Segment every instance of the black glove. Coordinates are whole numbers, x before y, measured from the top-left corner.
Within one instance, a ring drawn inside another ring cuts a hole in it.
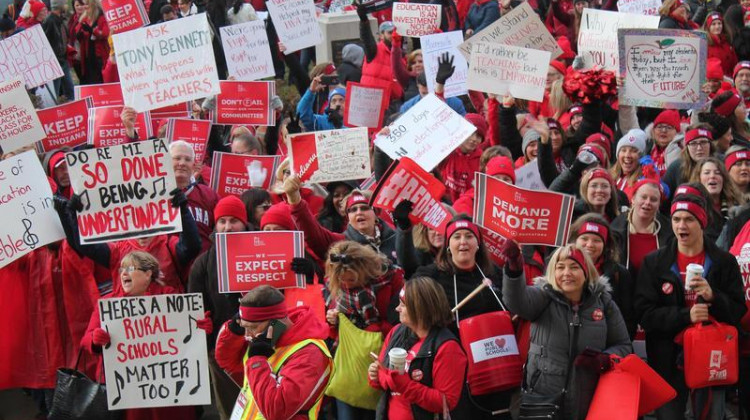
[[[501,254],[506,262],[506,266],[510,271],[514,272],[518,272],[523,271],[524,260],[517,242],[507,238],[501,249]]]
[[[186,196],[182,190],[178,188],[176,188],[170,192],[170,195],[174,197],[171,200],[171,204],[173,208],[181,208],[187,206],[188,200]]]
[[[449,54],[448,52],[444,52],[438,59],[438,69],[436,77],[436,83],[444,85],[448,79],[452,76],[455,70],[455,66],[453,64],[454,60],[454,56]]]
[[[292,271],[298,274],[303,274],[309,282],[314,279],[315,271],[315,267],[313,262],[305,258],[293,258],[291,263],[291,267]]]
[[[598,158],[592,152],[585,150],[580,150],[575,160],[570,168],[571,171],[574,175],[579,176],[588,168],[598,163]]]
[[[343,116],[338,112],[338,108],[336,109],[330,109],[326,111],[328,114],[328,121],[336,128],[341,128],[343,125]]]
[[[239,312],[232,317],[230,321],[227,325],[229,330],[234,334],[236,335],[243,336],[245,335],[245,329],[241,326],[239,324],[240,319],[239,316]]]
[[[287,129],[288,134],[297,134],[302,132],[302,129],[299,123],[300,119],[299,115],[295,116],[296,115],[290,115],[290,120],[286,127]]]
[[[406,231],[410,229],[412,225],[410,220],[409,215],[413,209],[413,203],[408,200],[402,200],[395,208],[392,214],[393,220],[397,227],[401,229],[402,231]]]
[[[362,3],[362,0],[356,0],[352,3],[356,6],[357,13],[361,21],[368,21],[367,11],[366,11],[365,7]]]
[[[82,200],[80,195],[74,193],[68,201],[68,208],[71,213],[76,214],[74,213],[79,212],[83,211],[84,207]]]
[[[85,23],[81,22],[81,26],[84,31],[91,33],[93,32],[93,27]]]
[[[59,213],[63,212],[67,209],[69,204],[69,200],[64,197],[57,195],[53,195],[53,206],[55,210]]]
[[[248,351],[248,357],[258,356],[262,356],[268,358],[274,354],[275,350],[270,338],[266,337],[266,334],[261,334],[260,336],[256,337],[251,341],[249,350]]]

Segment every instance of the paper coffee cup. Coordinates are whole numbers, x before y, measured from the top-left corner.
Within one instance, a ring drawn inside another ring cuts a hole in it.
[[[704,273],[704,269],[702,265],[698,264],[690,263],[686,268],[685,291],[691,291],[690,283],[693,278],[698,277],[702,277]]]
[[[405,370],[405,364],[407,355],[407,351],[402,348],[393,348],[388,352],[389,358],[389,369],[398,371],[403,374]]]

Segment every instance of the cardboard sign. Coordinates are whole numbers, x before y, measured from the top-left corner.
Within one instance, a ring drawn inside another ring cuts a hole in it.
[[[214,152],[211,168],[212,172],[209,186],[216,191],[221,198],[230,195],[240,196],[245,191],[254,187],[269,189],[276,180],[276,170],[280,161],[280,156],[252,156],[218,152]]]
[[[551,52],[551,58],[556,58],[563,53],[553,36],[549,32],[539,16],[527,2],[523,2],[508,13],[502,16],[492,24],[476,34],[458,47],[468,60],[472,50],[471,45],[475,42],[487,42]]]
[[[50,108],[36,111],[47,137],[36,143],[37,149],[39,153],[44,153],[64,147],[68,147],[72,148],[87,143],[88,137],[88,131],[89,109],[92,106],[90,97]]]
[[[616,72],[619,71],[618,28],[658,28],[660,16],[646,16],[585,8],[583,13],[579,31],[578,44],[578,55],[582,57],[585,70],[595,66]]]
[[[145,26],[150,23],[146,9],[143,1],[137,0],[102,0],[101,5],[109,28],[112,33],[121,33]]]
[[[0,41],[0,81],[12,81],[16,77],[24,78],[26,89],[37,87],[59,78],[64,75],[60,65],[43,30],[42,25],[36,25],[15,34],[4,40]]]
[[[442,33],[424,36],[420,39],[428,91],[434,93],[435,84],[438,68],[438,59],[443,53],[447,52],[454,57],[454,62],[455,70],[452,76],[445,82],[443,96],[447,98],[468,94],[467,82],[468,72],[468,65],[466,60],[457,47],[463,43],[463,35],[462,31],[454,31],[452,32]]]
[[[221,93],[216,98],[216,109],[210,113],[214,124],[241,125],[261,125],[268,126],[275,125],[275,113],[271,106],[271,99],[275,94],[275,81],[253,81],[249,82],[231,81],[220,81]]]
[[[504,45],[477,42],[472,45],[472,52],[469,63],[469,71],[467,83],[470,89],[501,95],[511,93],[514,97],[539,102],[543,100],[550,57],[550,52]]]
[[[213,53],[211,28],[204,13],[113,35],[113,42],[123,96],[125,104],[140,112],[151,110],[217,94],[220,92],[217,68]]]
[[[262,285],[268,285],[278,288],[305,288],[306,284],[304,275],[295,273],[291,268],[292,258],[303,258],[305,249],[303,232],[291,231],[261,231],[252,232],[220,233],[216,235],[216,244],[217,266],[220,293],[231,293],[246,292]]]
[[[77,215],[81,244],[83,245],[181,232],[182,228],[179,208],[172,207],[170,192],[177,187],[170,155],[166,143],[159,138],[115,146],[71,152],[66,154],[71,183],[74,191],[82,196],[84,210]]]
[[[4,219],[0,227],[0,268],[4,267],[19,258],[38,248],[66,238],[58,215],[54,208],[50,184],[40,161],[32,150],[0,161],[0,194]]]
[[[92,107],[119,106],[123,106],[124,104],[120,83],[103,83],[105,84],[83,85],[78,85],[74,86],[75,99],[82,99],[90,96],[92,100]]]
[[[211,122],[206,120],[182,119],[170,119],[167,125],[167,131],[166,138],[169,143],[180,140],[186,142],[192,146],[195,153],[195,162],[203,162],[206,155],[206,147],[211,128]]]
[[[369,140],[366,128],[354,128],[352,129],[345,129],[309,132],[290,136],[290,152],[292,173],[297,174],[303,182],[308,181],[319,183],[326,182],[363,179],[368,177],[372,172],[370,168]]]
[[[570,226],[575,200],[574,196],[548,191],[533,191],[517,187],[481,173],[475,172],[475,190],[474,221],[479,225],[490,230],[503,237],[516,240],[520,244],[562,246],[567,243]]]
[[[533,160],[527,163],[515,170],[516,180],[515,185],[522,188],[533,190],[542,191],[547,189],[541,178],[537,160]]]
[[[315,6],[313,0],[270,0],[266,2],[266,6],[273,22],[279,38],[286,48],[284,54],[287,55],[305,48],[318,45],[324,41],[317,18]]]
[[[109,410],[211,404],[211,394],[209,381],[206,332],[196,327],[196,321],[204,318],[204,305],[201,293],[194,293],[102,299],[98,301],[101,326],[111,336],[111,343],[103,347],[104,368],[106,380],[108,406]]]
[[[378,128],[381,126],[384,113],[388,106],[390,98],[390,88],[386,89],[377,87],[365,86],[359,83],[347,81],[345,102],[344,123],[347,126]]]
[[[698,63],[705,63],[707,55],[707,42],[706,33],[697,31],[654,29],[620,29],[619,33],[620,57],[620,74],[625,77],[625,83],[618,93],[622,104],[660,108],[690,109],[703,107],[707,99],[701,88],[706,81],[706,66]]]
[[[220,28],[222,44],[226,58],[229,76],[239,81],[252,81],[276,75],[275,74],[272,58],[264,20],[256,20]]]
[[[125,126],[122,124],[121,115],[123,107],[119,106],[108,106],[110,107],[89,108],[88,133],[88,143],[96,147],[107,147],[120,145],[132,141],[127,136]],[[152,137],[152,126],[149,112],[137,114],[135,128],[141,140]]]
[[[658,16],[662,4],[661,0],[617,0],[617,10],[622,13],[642,15]]]
[[[420,37],[426,35],[433,34],[435,30],[440,28],[441,20],[441,5],[437,4],[405,3],[399,2],[394,2],[392,10],[392,21],[396,27],[397,32],[402,36],[415,37]]]
[[[15,77],[7,81],[0,83],[0,153],[7,153],[31,144],[42,139],[46,136],[30,98],[24,86],[23,80],[19,77]]]

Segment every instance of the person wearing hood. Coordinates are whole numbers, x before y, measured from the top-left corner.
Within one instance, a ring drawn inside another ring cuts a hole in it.
[[[342,54],[342,60],[341,64],[337,69],[338,76],[340,84],[346,86],[348,81],[359,83],[362,76],[362,67],[365,53],[363,48],[356,44],[348,44],[343,47]]]
[[[313,78],[309,88],[307,89],[297,105],[297,114],[307,132],[337,129],[344,127],[344,112],[346,92],[345,88],[337,87],[331,90],[328,96],[328,104],[325,110],[326,115],[320,114],[315,114],[313,110],[313,103],[317,93],[326,87],[322,83],[322,76],[318,76]]]
[[[500,13],[498,1],[494,0],[474,0],[469,10],[463,25],[466,37],[468,38],[474,34],[479,32],[493,23],[500,18]]]
[[[16,25],[19,30],[27,29],[44,22],[48,15],[48,10],[46,6],[42,1],[28,0],[24,6],[19,17],[16,21]]]
[[[720,60],[723,74],[728,76],[732,74],[734,68],[738,61],[736,54],[729,38],[728,31],[724,24],[724,19],[721,14],[717,12],[713,12],[707,17],[702,29],[708,33],[708,59],[715,58]]]
[[[70,149],[66,147],[49,153],[46,155],[44,165],[48,175],[56,184],[56,195],[63,197],[66,199],[70,199],[73,193],[71,186],[69,173],[67,163],[65,159],[65,153],[70,151]]]

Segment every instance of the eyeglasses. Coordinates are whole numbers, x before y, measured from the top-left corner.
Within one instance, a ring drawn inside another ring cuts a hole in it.
[[[689,149],[696,149],[705,147],[709,146],[710,142],[707,140],[702,140],[698,141],[693,141],[688,144]]]
[[[266,203],[268,202],[260,204],[257,206],[265,210],[267,210],[273,205],[270,203]]]
[[[667,124],[660,124],[655,127],[657,130],[664,131],[675,130],[675,128]]]
[[[361,212],[365,212],[370,211],[371,207],[367,205],[359,205],[351,207],[347,210],[347,213],[352,214],[353,214],[359,211]]]
[[[135,271],[144,271],[141,269],[136,267],[131,265],[131,266],[124,267],[120,267],[119,269],[119,273],[122,274],[125,272],[129,274],[131,274]]]
[[[329,258],[331,262],[335,263],[348,264],[352,262],[352,258],[350,255],[344,254],[330,254]]]

